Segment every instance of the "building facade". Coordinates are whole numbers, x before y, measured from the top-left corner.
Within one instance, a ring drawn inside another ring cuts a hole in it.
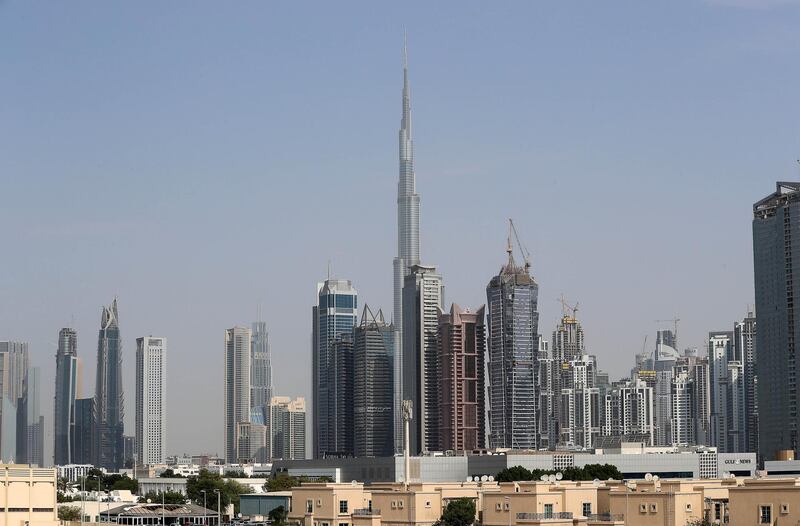
[[[95,398],[77,398],[75,405],[75,425],[73,437],[73,455],[74,463],[79,464],[94,464],[96,457],[96,450],[97,442],[95,437],[96,429],[96,423]]]
[[[95,407],[96,429],[95,436],[96,444],[94,452],[96,456],[95,465],[111,471],[118,471],[123,465],[124,402],[122,376],[122,342],[120,333],[117,300],[115,298],[111,305],[102,308],[101,323],[98,339],[97,364],[95,390]]]
[[[354,455],[360,457],[370,457],[391,456],[394,452],[394,414],[393,410],[394,398],[394,327],[385,321],[382,311],[374,312],[365,304],[359,325],[354,329],[353,346],[353,391]]]
[[[794,243],[794,236],[800,228],[800,183],[777,182],[776,191],[753,205],[753,235],[755,308],[758,318],[755,372],[758,378],[757,396],[759,404],[759,453],[764,460],[774,460],[780,451],[791,450],[800,455],[798,440],[798,394],[797,373],[798,351],[797,343],[800,338],[800,319],[794,309],[794,297],[800,297],[800,279],[795,279],[793,264],[795,257],[800,258],[800,243]]]
[[[313,443],[314,457],[319,458],[337,451],[336,440],[337,407],[335,386],[331,384],[332,348],[336,339],[344,333],[351,334],[357,322],[358,294],[351,281],[331,278],[317,285],[317,303],[312,309],[313,327],[312,340]]]
[[[441,450],[467,451],[485,448],[485,366],[484,362],[485,350],[485,307],[481,306],[473,312],[463,310],[454,303],[449,312],[440,314],[438,324],[439,366],[440,375],[439,426],[438,432]]]
[[[518,267],[514,261],[509,239],[508,262],[487,285],[487,327],[489,396],[490,448],[538,449],[538,395],[536,383],[538,351],[538,286],[530,274],[528,263]]]
[[[78,371],[77,342],[77,332],[71,328],[63,328],[59,331],[56,355],[56,368],[53,429],[54,433],[54,461],[56,466],[73,464],[72,452],[75,421],[75,401],[77,397]]]
[[[748,312],[742,321],[734,324],[734,344],[736,348],[736,356],[741,361],[744,386],[744,450],[751,452],[758,451],[758,409],[757,386],[758,378],[755,371],[756,363],[756,318],[752,312]]]
[[[271,353],[266,322],[260,321],[252,323],[252,338],[251,349],[252,353],[251,362],[251,407],[259,407],[268,406],[273,394],[272,378]]]
[[[166,388],[167,342],[166,338],[149,336],[137,338],[136,367],[136,464],[141,465],[162,464],[165,460],[166,423]]]
[[[249,328],[238,326],[225,330],[224,355],[224,446],[226,463],[236,463],[238,458],[236,433],[238,422],[250,422],[251,396],[250,376],[252,335]]]
[[[443,279],[434,266],[420,265],[412,265],[406,278],[403,291],[404,325],[403,346],[403,400],[411,400],[413,415],[410,428],[410,446],[413,453],[439,450],[438,437],[438,409],[436,405],[439,399],[438,350],[437,334],[438,328],[438,317],[444,306],[444,288]]]

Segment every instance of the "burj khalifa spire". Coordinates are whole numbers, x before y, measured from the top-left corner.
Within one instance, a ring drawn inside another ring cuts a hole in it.
[[[408,69],[407,46],[404,37],[403,62],[402,115],[399,133],[399,175],[397,201],[398,238],[398,249],[397,256],[394,260],[394,345],[395,349],[394,388],[395,452],[402,452],[402,401],[403,325],[403,288],[405,276],[409,273],[409,266],[420,264],[419,221],[419,196],[416,192],[413,158],[413,143],[411,135],[411,114]]]

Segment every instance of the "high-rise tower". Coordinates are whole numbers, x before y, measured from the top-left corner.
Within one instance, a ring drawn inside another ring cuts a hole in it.
[[[78,370],[77,345],[77,332],[71,328],[62,328],[59,332],[56,363],[54,422],[54,461],[56,465],[64,465],[73,463],[73,439],[75,420],[75,401],[77,397]]]
[[[137,338],[136,363],[136,425],[135,456],[137,463],[145,465],[160,464],[165,461],[166,399],[166,361],[167,343],[166,338],[154,337],[150,336]]]
[[[397,257],[393,260],[394,290],[393,321],[395,330],[394,337],[394,402],[393,406],[395,435],[394,446],[396,452],[402,451],[402,414],[401,405],[402,401],[403,335],[403,289],[405,277],[409,272],[409,268],[420,263],[419,223],[419,196],[416,192],[413,159],[413,143],[411,129],[411,115],[408,71],[407,48],[404,41],[403,89],[402,94],[402,115],[399,133],[399,176],[397,200],[398,240]]]
[[[115,472],[123,466],[123,421],[124,415],[122,373],[122,344],[118,322],[117,300],[115,299],[109,307],[103,307],[98,342],[95,401],[96,421],[97,430],[95,434],[96,444],[95,453],[97,458],[95,466]]]
[[[536,383],[538,352],[538,286],[531,275],[527,257],[524,266],[517,266],[512,255],[511,241],[509,237],[508,261],[487,286],[487,322],[489,398],[490,448],[538,449],[538,392]]]
[[[268,406],[273,395],[272,379],[271,356],[267,327],[266,322],[262,321],[257,321],[252,324],[252,340],[251,349],[252,353],[251,364],[251,408],[257,408]]]
[[[238,452],[236,431],[238,422],[250,422],[251,396],[250,376],[251,362],[251,344],[252,334],[249,328],[237,326],[225,331],[224,378],[224,447],[226,463],[236,463],[239,457]]]

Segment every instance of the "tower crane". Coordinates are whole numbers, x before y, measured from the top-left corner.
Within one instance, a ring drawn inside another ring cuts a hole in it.
[[[673,323],[674,328],[673,337],[674,340],[677,346],[678,322],[682,320],[676,316],[675,318],[671,319],[659,320],[655,320],[656,323],[665,323],[669,322]]]
[[[517,231],[513,222],[513,219],[509,218],[510,229],[513,233],[517,243],[519,249],[522,254],[526,271],[530,269],[531,265],[530,260],[530,253],[521,241],[518,235]],[[509,249],[511,248],[509,245]],[[509,244],[510,246],[510,239]]]
[[[566,300],[563,293],[560,298],[556,299],[561,303],[562,307],[562,315],[565,317],[569,315],[569,311],[573,312],[572,313],[572,319],[575,320],[577,312],[579,309],[579,302],[576,302],[574,306],[569,305]]]

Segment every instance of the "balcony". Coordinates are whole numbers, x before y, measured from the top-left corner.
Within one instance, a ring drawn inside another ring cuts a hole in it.
[[[353,516],[377,516],[381,515],[381,510],[374,508],[362,508],[358,509],[354,509],[352,513]]]
[[[593,525],[594,524],[624,525],[624,514],[619,514],[603,513],[601,514],[591,514],[587,515],[587,524]]]
[[[523,512],[521,513],[517,513],[516,516],[518,521],[532,521],[555,520],[560,520],[573,519],[573,512],[562,512],[540,513],[533,513]]]

